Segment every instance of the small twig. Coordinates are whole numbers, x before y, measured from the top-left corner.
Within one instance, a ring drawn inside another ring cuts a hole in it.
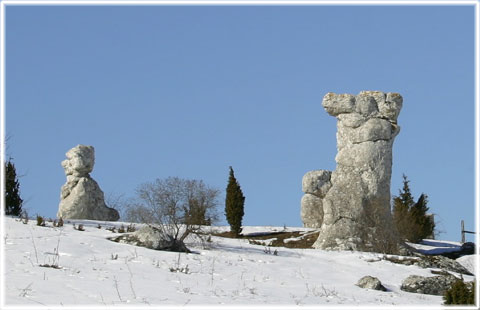
[[[27,296],[24,297],[31,301],[39,304],[43,306],[47,307],[47,305],[43,303],[30,298]]]
[[[123,302],[123,301],[120,294],[118,286],[118,282],[115,276],[114,277],[114,285],[118,296],[120,301]]]
[[[28,291],[32,290],[30,288],[33,284],[33,282],[29,284],[29,286],[28,284],[26,288],[22,289],[21,288],[21,293],[18,295],[21,297],[26,297],[26,296],[28,292]]]
[[[34,263],[32,262],[34,261],[32,261],[30,256],[26,257],[28,256],[23,256],[29,259],[27,260],[31,261],[30,262],[33,268],[34,267],[35,267]]]
[[[102,302],[105,306],[107,305],[104,300],[103,295],[100,293],[101,298]]]
[[[214,265],[216,257],[213,258],[211,273],[211,284],[213,287],[214,275]]]
[[[37,265],[39,264],[38,260],[38,256],[36,246],[34,241],[34,237],[32,232],[30,228],[30,232],[32,239],[33,247],[34,247],[36,259]]]
[[[129,279],[131,291],[132,291],[134,298],[135,299],[137,299],[137,297],[134,289],[132,280],[133,278],[133,274],[127,262],[125,262],[125,263],[130,274],[130,279]]]
[[[53,265],[54,265],[58,266],[59,264],[59,257],[60,259],[59,250],[59,246],[61,234],[62,233],[60,230],[60,233],[58,237],[57,244],[57,246],[54,252],[55,256],[54,258]]]

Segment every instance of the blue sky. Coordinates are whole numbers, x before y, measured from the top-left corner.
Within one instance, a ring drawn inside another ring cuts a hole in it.
[[[404,96],[404,105],[399,118],[400,132],[395,141],[391,192],[395,196],[402,185],[402,173],[408,176],[413,194],[417,197],[423,192],[429,196],[429,207],[436,216],[442,239],[460,240],[460,219],[465,219],[467,229],[474,230],[474,110],[474,6],[6,6],[6,132],[10,137],[7,155],[12,157],[21,176],[21,192],[30,213],[54,217],[58,209],[60,189],[66,180],[60,163],[69,149],[78,144],[94,145],[96,152],[96,164],[92,175],[106,194],[132,195],[139,184],[168,176],[199,179],[222,190],[220,209],[222,213],[229,166],[233,167],[246,197],[244,225],[300,226],[301,177],[309,170],[322,169],[335,170],[336,120],[325,112],[320,103],[327,92],[358,94],[362,89],[398,92]]]

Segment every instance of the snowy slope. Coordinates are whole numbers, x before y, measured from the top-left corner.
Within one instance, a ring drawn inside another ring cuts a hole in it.
[[[429,270],[413,266],[398,265],[378,258],[381,254],[356,252],[342,252],[301,249],[276,248],[279,255],[265,253],[265,246],[250,245],[247,240],[212,237],[212,241],[205,246],[194,240],[187,245],[198,254],[182,254],[159,251],[108,241],[107,237],[119,235],[105,229],[105,222],[85,221],[86,231],[75,231],[71,223],[59,228],[36,226],[33,220],[26,225],[11,218],[5,218],[5,305],[59,306],[74,305],[203,305],[207,304],[248,305],[276,304],[281,305],[440,305],[443,297],[408,293],[400,290],[401,281],[410,275],[434,276]],[[389,291],[383,292],[359,288],[354,284],[365,275],[377,276]],[[284,228],[247,227],[245,233],[271,230]],[[40,267],[41,264],[60,265],[60,269]],[[188,265],[188,272],[171,272],[171,268],[184,271]],[[464,279],[472,281],[472,276]],[[103,228],[97,229],[99,223]]]
[[[424,239],[420,244],[406,243],[415,248],[421,253],[431,255],[459,251],[462,245],[460,242],[448,241],[442,241],[430,239]]]

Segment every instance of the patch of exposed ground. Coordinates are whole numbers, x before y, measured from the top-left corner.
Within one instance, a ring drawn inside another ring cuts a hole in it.
[[[286,231],[284,232],[267,232],[253,233],[239,236],[238,239],[248,239],[249,243],[259,245],[274,247],[297,248],[312,248],[313,243],[317,240],[320,231]],[[234,234],[230,232],[213,233],[212,235],[220,237],[229,238],[235,238]]]

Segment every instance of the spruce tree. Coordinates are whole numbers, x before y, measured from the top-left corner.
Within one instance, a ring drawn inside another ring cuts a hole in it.
[[[20,196],[19,187],[19,182],[16,174],[16,170],[14,165],[10,159],[5,165],[5,214],[8,215],[20,216],[22,211],[22,205],[23,201]]]
[[[235,178],[233,169],[230,165],[230,170],[228,183],[226,191],[225,210],[225,214],[230,227],[231,232],[237,237],[239,236],[242,230],[242,219],[244,215],[244,204],[245,198],[239,184]]]
[[[433,234],[434,226],[433,218],[427,215],[428,207],[427,208],[428,196],[422,193],[416,203],[415,202],[409,187],[409,181],[405,175],[403,175],[403,187],[398,196],[394,197],[393,202],[393,217],[397,230],[402,238],[412,242],[418,242],[425,238],[427,238]]]
[[[412,223],[412,238],[412,242],[417,242],[432,235],[435,225],[433,221],[432,217],[428,216],[426,212],[430,209],[427,206],[428,199],[427,195],[422,193],[418,200],[412,207],[410,210],[410,216]]]
[[[402,237],[406,239],[410,239],[408,237],[410,233],[410,225],[409,212],[410,208],[414,203],[414,199],[411,193],[409,186],[409,181],[405,175],[403,175],[403,188],[399,192],[399,196],[394,197],[393,202],[393,217],[397,230]]]

